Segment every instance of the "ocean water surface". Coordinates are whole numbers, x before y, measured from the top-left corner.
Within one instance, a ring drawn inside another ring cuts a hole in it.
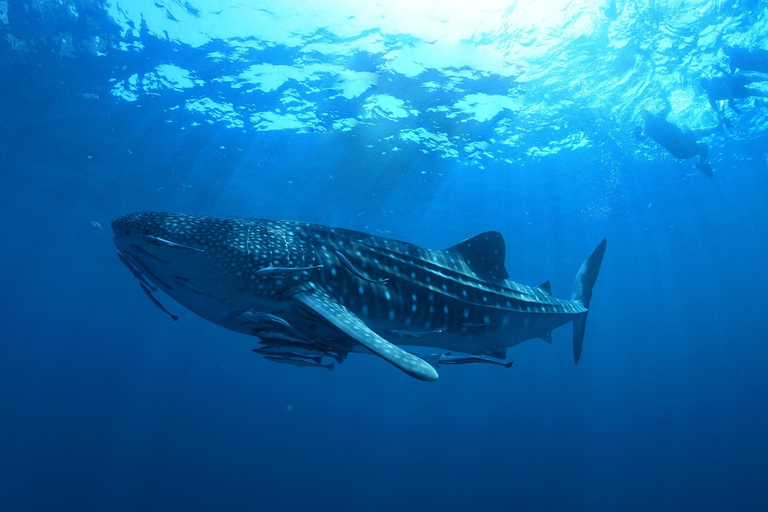
[[[646,110],[658,113],[669,99],[669,121],[687,130],[715,126],[719,119],[699,81],[726,73],[728,47],[768,50],[768,4],[764,1],[426,1],[0,0],[0,282],[4,298],[0,314],[0,509],[11,511],[259,510],[374,511],[400,510],[753,511],[768,510],[768,345],[765,324],[768,307],[768,109],[760,96],[736,99],[724,129],[706,137],[713,178],[632,132]],[[432,384],[413,380],[379,358],[354,353],[331,372],[272,363],[251,352],[256,340],[207,322],[159,293],[164,305],[181,319],[175,323],[153,306],[115,255],[109,222],[122,214],[146,209],[235,218],[287,219],[344,227],[440,250],[488,229],[504,234],[510,279],[533,286],[549,279],[556,297],[570,298],[579,265],[604,236],[609,244],[593,296],[581,362],[574,366],[569,325],[553,331],[553,345],[532,339],[510,349],[512,369],[486,365],[444,366]],[[768,96],[768,81],[752,84]]]

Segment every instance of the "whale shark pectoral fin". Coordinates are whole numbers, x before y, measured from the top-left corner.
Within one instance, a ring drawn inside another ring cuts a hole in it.
[[[424,381],[433,381],[438,378],[438,374],[432,366],[422,359],[392,344],[375,333],[359,318],[337,301],[321,290],[315,289],[311,291],[296,293],[292,298],[321,317],[375,354],[397,367],[409,375]]]

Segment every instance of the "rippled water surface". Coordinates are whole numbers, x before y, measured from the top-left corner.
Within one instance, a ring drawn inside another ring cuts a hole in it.
[[[719,122],[699,79],[721,76],[728,65],[726,46],[768,50],[768,4],[764,1],[332,1],[176,1],[0,0],[0,281],[5,298],[0,313],[0,494],[7,510],[624,510],[762,510],[766,507],[768,392],[766,333],[768,108],[757,98],[736,99],[741,114],[726,108],[727,128],[705,138],[714,175],[710,180],[688,160],[677,160],[651,140],[640,142],[631,134],[645,110],[659,112],[669,98],[669,121],[685,129],[709,128]],[[573,366],[570,327],[555,330],[553,346],[533,339],[511,349],[512,369],[486,365],[444,366],[436,383],[416,382],[375,357],[353,354],[332,372],[274,364],[250,352],[255,340],[206,322],[163,296],[164,304],[181,319],[174,323],[154,308],[115,256],[109,225],[119,214],[143,210],[176,211],[202,215],[300,220],[349,228],[440,249],[486,230],[498,230],[506,240],[506,265],[512,280],[533,286],[550,279],[555,297],[569,298],[580,263],[604,236],[609,244],[593,297],[581,363]],[[768,96],[768,81],[753,85]]]

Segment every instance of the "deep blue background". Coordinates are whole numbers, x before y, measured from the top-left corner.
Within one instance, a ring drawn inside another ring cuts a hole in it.
[[[187,129],[195,114],[179,111],[174,123],[165,123],[173,98],[146,96],[131,104],[103,92],[97,105],[81,97],[127,63],[127,56],[71,60],[48,51],[43,33],[59,30],[30,15],[15,27],[17,37],[38,38],[40,48],[19,55],[0,53],[0,163],[0,282],[4,299],[0,314],[0,498],[3,510],[585,510],[765,510],[768,505],[768,420],[766,226],[766,136],[723,137],[712,152],[717,174],[711,181],[684,164],[662,157],[651,167],[608,137],[589,148],[567,150],[519,169],[497,160],[480,169],[411,148],[382,155],[372,131],[307,133],[237,131],[206,123]],[[581,364],[572,365],[569,327],[555,331],[553,347],[534,339],[509,351],[516,362],[511,370],[483,365],[444,368],[432,385],[410,379],[378,359],[354,355],[332,372],[275,365],[250,353],[255,341],[211,325],[166,299],[167,306],[182,318],[176,324],[154,309],[114,255],[111,236],[89,226],[131,211],[153,209],[234,217],[288,218],[358,229],[441,249],[486,229],[500,230],[507,240],[507,266],[513,280],[533,285],[550,278],[556,296],[569,297],[578,266],[604,235],[610,241],[593,300]]]

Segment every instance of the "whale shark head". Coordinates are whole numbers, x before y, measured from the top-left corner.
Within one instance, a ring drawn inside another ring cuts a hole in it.
[[[233,308],[247,309],[253,306],[252,293],[246,303],[244,291],[247,285],[247,278],[244,274],[248,264],[248,253],[246,231],[236,223],[227,220],[170,213],[142,212],[121,216],[113,221],[114,243],[123,262],[139,280],[146,279],[142,285],[149,295],[147,288],[154,289],[150,282],[185,307],[214,322],[224,322],[232,316]]]
[[[291,243],[290,230],[279,224],[258,220],[223,219],[162,212],[139,212],[125,215],[113,220],[114,243],[122,260],[139,280],[145,278],[184,306],[207,319],[220,323],[231,317],[238,311],[259,307],[266,311],[273,309],[281,294],[287,289],[306,280],[312,269],[311,265],[302,267],[304,261],[314,261],[314,254],[306,254],[306,244]]]
[[[233,253],[233,247],[227,244],[223,236],[230,227],[231,220],[213,218],[161,212],[139,212],[124,215],[114,220],[111,225],[115,236],[114,241],[118,249],[127,249],[128,245],[147,247],[151,246],[169,248],[184,249],[188,252],[202,253],[209,250],[224,250],[229,253]]]

